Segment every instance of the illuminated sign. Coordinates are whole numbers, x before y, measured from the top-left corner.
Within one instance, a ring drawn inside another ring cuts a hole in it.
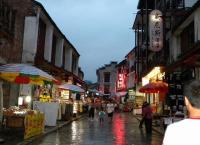
[[[165,77],[165,72],[162,71],[163,67],[161,67],[157,66],[159,67],[155,67],[144,77],[142,77],[142,86],[143,86],[149,83],[151,79],[151,81],[163,80],[164,75]]]
[[[117,88],[118,90],[123,89],[127,88],[126,87],[125,83],[126,83],[125,79],[125,75],[121,73],[122,74],[118,74]]]
[[[150,45],[149,49],[156,52],[161,50],[163,46],[163,27],[162,12],[158,10],[153,10],[153,12],[152,10],[150,14],[149,25],[149,29],[150,41]]]

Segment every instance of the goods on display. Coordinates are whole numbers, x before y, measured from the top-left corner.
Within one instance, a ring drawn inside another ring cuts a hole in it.
[[[24,130],[24,139],[27,139],[36,135],[43,133],[44,129],[44,114],[38,111],[34,110],[26,109],[22,109],[16,106],[11,106],[10,108],[6,109],[3,110],[3,125],[7,128],[23,128]]]

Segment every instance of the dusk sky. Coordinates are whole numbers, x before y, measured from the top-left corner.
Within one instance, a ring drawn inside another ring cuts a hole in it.
[[[110,61],[115,61],[119,62],[123,60],[125,56],[134,46],[134,33],[131,28],[137,11],[137,6],[138,0],[37,0],[44,6],[47,11],[59,28],[65,35],[69,41],[70,41],[80,54],[79,66],[81,67],[84,73],[84,80],[89,80],[96,83],[96,69],[110,63]]]

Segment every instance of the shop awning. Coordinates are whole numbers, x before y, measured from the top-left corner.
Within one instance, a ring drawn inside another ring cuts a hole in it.
[[[144,93],[167,93],[168,91],[168,84],[162,81],[155,81],[157,82],[152,82],[145,85],[139,89],[139,92]]]
[[[95,89],[89,89],[88,91],[95,94],[96,95],[101,96],[105,95],[103,93]]]
[[[70,84],[62,84],[64,85],[59,85],[58,88],[61,89],[68,90],[76,92],[84,93],[86,91],[80,87],[76,85]]]

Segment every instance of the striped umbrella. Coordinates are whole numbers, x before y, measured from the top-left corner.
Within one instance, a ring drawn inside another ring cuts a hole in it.
[[[29,84],[27,83],[34,84],[43,84],[45,81],[50,82],[56,82],[57,80],[47,73],[33,66],[32,66],[25,64],[8,64],[0,66],[0,78],[1,78],[8,81],[17,83],[22,84]]]

